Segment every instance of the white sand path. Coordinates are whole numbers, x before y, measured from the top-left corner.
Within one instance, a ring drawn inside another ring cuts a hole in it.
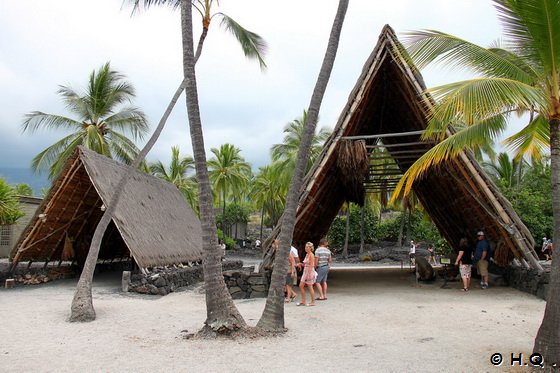
[[[488,372],[509,371],[509,354],[523,353],[528,359],[544,310],[545,302],[533,296],[505,287],[482,290],[475,287],[468,293],[461,292],[459,282],[450,283],[450,289],[440,289],[441,282],[416,286],[413,275],[399,268],[387,269],[337,269],[330,271],[328,300],[319,302],[316,307],[296,307],[295,302],[285,305],[285,320],[289,331],[282,337],[228,341],[186,340],[182,338],[181,330],[198,331],[205,318],[204,296],[199,287],[159,297],[119,292],[120,280],[119,274],[97,278],[94,287],[94,304],[98,318],[92,323],[76,324],[67,322],[76,280],[61,280],[47,285],[0,290],[0,372],[287,372]],[[235,300],[242,314],[250,325],[255,325],[264,307],[265,299]],[[500,369],[490,365],[490,355],[495,352],[501,352],[506,358]]]

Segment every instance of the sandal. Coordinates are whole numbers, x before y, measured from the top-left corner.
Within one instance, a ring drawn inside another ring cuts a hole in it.
[[[465,288],[461,289],[461,291],[466,292],[468,291],[468,288]]]
[[[299,302],[295,304],[297,305],[295,306],[303,306],[307,304]]]
[[[317,304],[313,303],[310,303],[306,304],[306,306],[314,306]]]

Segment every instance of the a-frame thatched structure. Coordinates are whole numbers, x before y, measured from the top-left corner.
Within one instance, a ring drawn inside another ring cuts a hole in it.
[[[433,143],[420,140],[434,101],[425,92],[425,85],[419,72],[408,58],[404,49],[389,26],[385,26],[374,49],[366,63],[330,137],[327,141],[321,154],[306,177],[300,197],[293,240],[297,246],[307,241],[316,242],[326,234],[334,218],[345,201],[362,203],[364,190],[383,191],[392,187],[412,163],[432,147]],[[509,203],[499,192],[470,153],[465,152],[455,159],[430,170],[424,178],[414,183],[413,191],[442,234],[455,247],[462,237],[475,238],[477,230],[483,229],[488,237],[496,244],[496,255],[504,265],[514,257],[527,267],[540,268],[534,249],[534,240]],[[369,158],[369,170],[363,168],[363,157]],[[278,236],[280,227],[276,227],[270,238]],[[393,160],[392,167],[384,163],[385,159]]]
[[[18,241],[11,254],[12,267],[23,261],[45,262],[67,260],[75,260],[79,264],[85,260],[94,231],[120,179],[128,167],[80,146],[73,156],[69,158],[64,168]],[[101,260],[132,257],[141,268],[177,264],[202,260],[201,224],[198,218],[175,186],[150,175],[135,170],[129,179],[115,211],[113,219],[104,236],[99,256]]]

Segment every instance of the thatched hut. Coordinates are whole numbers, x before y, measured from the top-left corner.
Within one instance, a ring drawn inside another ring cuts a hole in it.
[[[316,242],[326,234],[334,218],[345,201],[362,203],[365,190],[383,191],[395,186],[402,175],[420,156],[433,147],[434,143],[421,140],[421,135],[426,128],[433,100],[425,91],[425,85],[420,74],[407,55],[390,26],[385,26],[373,51],[367,61],[330,137],[327,141],[321,154],[306,177],[299,201],[293,240],[296,245],[301,245],[306,241]],[[496,244],[496,256],[504,265],[514,257],[525,266],[540,268],[534,249],[534,240],[509,203],[501,194],[476,161],[470,152],[464,152],[458,158],[431,169],[424,178],[414,183],[413,191],[441,233],[455,247],[462,237],[475,237],[477,231],[483,229],[488,237]],[[278,235],[280,227],[276,227],[271,238]],[[383,159],[391,159],[393,163],[389,167]]]
[[[63,170],[24,231],[11,254],[12,267],[23,261],[45,262],[76,261],[79,265],[84,262],[96,227],[115,190],[117,183],[128,167],[80,146],[73,156],[69,158]],[[183,263],[200,260],[202,256],[201,226],[199,220],[175,186],[150,175],[137,171],[133,171],[114,213],[113,219],[104,236],[99,256],[102,261],[131,257],[142,268]]]

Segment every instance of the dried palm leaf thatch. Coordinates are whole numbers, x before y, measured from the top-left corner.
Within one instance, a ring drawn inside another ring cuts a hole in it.
[[[61,255],[61,260],[66,261],[70,260],[75,258],[75,253],[74,251],[72,242],[66,233],[64,240],[64,244],[63,249]]]
[[[364,180],[367,178],[369,170],[369,163],[368,154],[364,140],[341,140],[336,151],[338,151],[336,163],[341,184],[344,187],[347,201],[355,202],[363,207],[365,195]]]
[[[510,264],[514,258],[514,255],[511,249],[500,240],[496,246],[496,248],[493,254],[493,259],[495,263],[499,266],[504,267]]]

